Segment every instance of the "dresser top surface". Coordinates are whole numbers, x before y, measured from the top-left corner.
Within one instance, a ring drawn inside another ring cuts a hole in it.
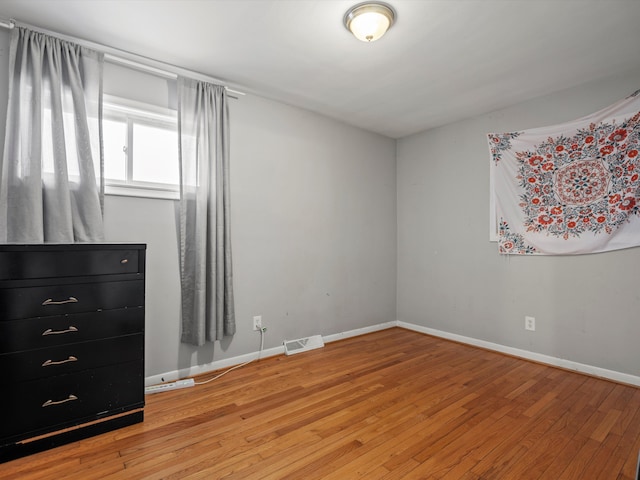
[[[0,244],[0,251],[60,251],[73,250],[77,251],[98,250],[120,250],[125,249],[129,250],[134,249],[141,250],[145,250],[147,245],[143,243],[76,243],[72,244],[52,243],[47,243],[43,244]]]

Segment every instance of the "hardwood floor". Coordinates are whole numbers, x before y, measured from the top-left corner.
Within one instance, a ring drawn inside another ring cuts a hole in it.
[[[560,480],[633,479],[640,443],[640,389],[582,375],[396,328],[328,344],[321,349],[290,356],[271,357],[248,365],[206,385],[147,396],[146,422],[0,465],[0,478],[7,479],[234,479],[444,479],[467,480],[492,479],[539,479]]]

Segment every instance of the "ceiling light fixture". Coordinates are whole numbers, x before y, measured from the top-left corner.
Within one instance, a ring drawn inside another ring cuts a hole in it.
[[[390,5],[380,2],[364,2],[351,7],[346,13],[344,17],[344,24],[346,28],[352,32],[355,37],[364,42],[372,42],[382,37],[393,24],[395,20],[395,11]]]

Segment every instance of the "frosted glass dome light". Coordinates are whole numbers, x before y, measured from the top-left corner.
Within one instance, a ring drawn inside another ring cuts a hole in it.
[[[346,12],[344,19],[344,24],[346,28],[352,32],[355,37],[364,42],[371,42],[381,38],[393,24],[395,20],[395,13],[391,6],[384,3],[376,2],[366,2],[354,6]]]

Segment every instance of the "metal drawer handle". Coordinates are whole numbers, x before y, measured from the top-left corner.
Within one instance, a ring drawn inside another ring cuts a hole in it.
[[[74,332],[78,332],[78,328],[77,328],[73,326],[69,326],[68,329],[55,331],[51,329],[48,329],[44,331],[41,335],[43,336],[61,334],[69,333]]]
[[[127,259],[123,259],[119,262],[122,264],[127,264],[129,260]]]
[[[59,361],[55,361],[49,360],[45,361],[42,365],[42,367],[65,364],[66,363],[78,361],[77,357],[73,356],[69,356],[67,359]]]
[[[78,299],[74,297],[69,297],[67,300],[57,301],[50,299],[45,300],[42,304],[43,306],[50,305],[60,305],[70,303],[77,303]]]
[[[51,406],[62,404],[71,401],[78,400],[78,397],[72,394],[71,394],[65,399],[57,401],[49,400],[48,400],[44,403],[43,403],[42,407],[46,407]]]

